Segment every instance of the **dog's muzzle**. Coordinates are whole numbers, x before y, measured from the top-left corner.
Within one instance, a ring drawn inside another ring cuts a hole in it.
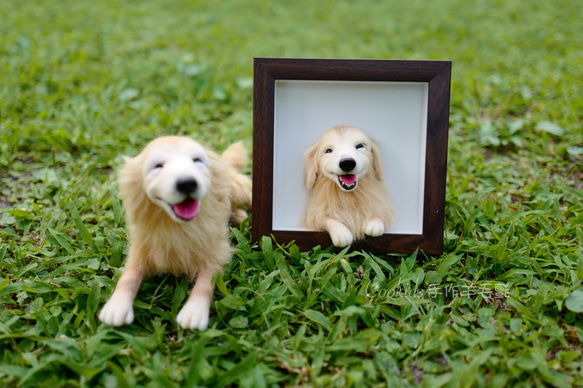
[[[179,203],[171,205],[174,214],[179,218],[185,221],[190,221],[197,217],[199,213],[199,203],[197,199],[192,197],[196,192],[198,187],[198,182],[193,178],[185,178],[176,182],[176,190],[180,193],[186,196],[185,200]]]
[[[343,172],[347,172],[349,174],[342,174],[338,175],[338,182],[342,190],[347,191],[351,191],[355,189],[357,185],[357,178],[355,174],[350,174],[349,172],[353,171],[356,166],[356,161],[351,158],[346,158],[339,161],[339,167]]]

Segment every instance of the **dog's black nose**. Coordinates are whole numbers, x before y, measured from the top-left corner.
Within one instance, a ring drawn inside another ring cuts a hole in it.
[[[190,194],[196,191],[198,184],[196,180],[192,178],[187,178],[179,180],[176,184],[176,190],[181,193],[184,194]]]
[[[356,165],[356,161],[355,160],[351,158],[346,158],[348,159],[342,159],[339,164],[340,168],[345,172],[346,172],[350,171],[354,169]]]

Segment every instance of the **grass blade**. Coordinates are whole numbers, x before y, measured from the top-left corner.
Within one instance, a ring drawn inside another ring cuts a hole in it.
[[[80,235],[82,240],[97,254],[99,250],[91,234],[83,222],[76,208],[72,205],[70,206],[71,216],[76,226],[78,234]]]

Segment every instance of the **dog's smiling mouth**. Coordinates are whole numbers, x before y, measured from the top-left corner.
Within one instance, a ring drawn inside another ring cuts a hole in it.
[[[355,189],[357,185],[357,178],[355,174],[346,174],[344,175],[338,175],[338,180],[340,185],[343,190],[347,191],[351,191]]]
[[[177,204],[171,205],[173,211],[176,216],[181,219],[186,221],[190,221],[197,217],[200,211],[199,206],[198,200],[193,198],[188,198],[183,201]]]

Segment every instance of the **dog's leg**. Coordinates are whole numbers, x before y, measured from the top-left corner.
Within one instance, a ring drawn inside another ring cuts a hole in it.
[[[141,270],[135,265],[128,264],[128,267],[124,270],[112,295],[109,300],[104,306],[99,315],[99,319],[105,324],[113,326],[119,326],[123,324],[129,324],[134,320],[133,303],[144,276]]]
[[[372,219],[368,220],[365,226],[364,231],[365,235],[374,237],[381,236],[384,232],[384,228],[385,230],[384,224],[382,220],[376,217],[372,218]]]
[[[213,290],[212,281],[213,271],[206,269],[199,271],[195,285],[186,303],[178,314],[176,318],[177,323],[184,329],[192,329],[205,330],[208,326],[210,306],[212,299]]]
[[[248,213],[245,210],[233,207],[231,213],[231,220],[235,225],[239,225],[248,217]]]
[[[252,183],[249,177],[239,173],[230,168],[229,173],[229,177],[231,186],[231,190],[230,199],[233,205],[241,205],[246,207],[250,209],[252,205]]]
[[[353,241],[353,236],[349,229],[342,223],[334,218],[330,217],[327,217],[323,220],[324,228],[329,234],[332,240],[333,245],[337,247],[344,247],[350,245]]]
[[[243,206],[251,210],[252,202],[251,180],[246,176],[238,173],[231,169],[230,168],[229,173],[231,185],[231,190],[230,199],[232,204]],[[249,216],[245,210],[234,207],[232,207],[231,220],[235,225],[239,225]]]

